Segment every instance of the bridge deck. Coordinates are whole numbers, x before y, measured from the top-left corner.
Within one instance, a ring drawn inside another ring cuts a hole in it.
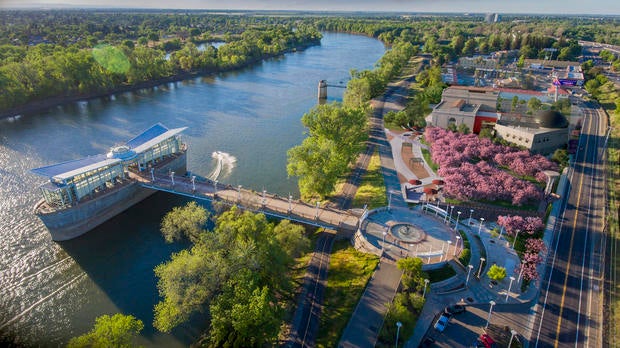
[[[296,200],[268,193],[257,192],[241,188],[218,183],[216,188],[214,182],[196,180],[193,184],[191,178],[174,176],[174,185],[171,177],[154,174],[153,178],[148,174],[142,176],[132,172],[130,176],[141,183],[143,187],[199,199],[205,199],[210,201],[217,200],[231,205],[235,204],[245,209],[271,216],[321,227],[349,230],[356,230],[359,222],[359,217],[347,211],[315,206]]]

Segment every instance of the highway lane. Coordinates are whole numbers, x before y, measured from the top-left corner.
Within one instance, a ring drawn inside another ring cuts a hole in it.
[[[600,147],[602,143],[601,128],[601,118],[594,109],[584,108],[584,125],[574,166],[569,173],[570,193],[565,208],[563,217],[559,221],[552,244],[546,273],[541,286],[541,292],[537,308],[534,329],[531,340],[534,347],[600,347],[600,309],[599,295],[602,260],[601,243],[603,239],[602,230],[602,208],[604,204],[603,183],[600,165]]]

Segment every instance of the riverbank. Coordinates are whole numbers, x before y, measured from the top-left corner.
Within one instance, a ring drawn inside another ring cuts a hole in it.
[[[318,46],[322,43],[320,41],[311,42],[293,47],[276,54],[269,54],[256,59],[251,60],[240,66],[232,68],[196,71],[179,73],[167,77],[154,80],[140,82],[135,84],[118,86],[104,91],[71,95],[57,96],[30,102],[26,104],[5,110],[0,110],[0,120],[27,114],[44,112],[47,109],[57,106],[84,100],[89,100],[137,90],[159,86],[164,84],[186,80],[198,77],[215,75],[215,74],[241,70],[252,66],[269,59],[282,56],[286,54],[304,50],[313,46]]]

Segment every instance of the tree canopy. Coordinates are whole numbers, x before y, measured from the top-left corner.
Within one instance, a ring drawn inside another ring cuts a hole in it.
[[[288,163],[287,170],[289,175],[299,177],[299,187],[303,197],[309,197],[316,196],[323,197],[332,192],[338,179],[348,170],[348,166],[358,155],[367,136],[367,113],[365,109],[342,106],[339,102],[322,105],[318,105],[302,117],[302,122],[308,129],[309,136],[298,146],[291,148],[288,152]]]
[[[142,321],[130,315],[114,314],[113,316],[105,315],[96,318],[94,328],[87,333],[71,339],[66,347],[70,348],[91,347],[102,347],[124,348],[135,347],[133,340],[140,332],[144,326]]]
[[[288,275],[288,271],[294,259],[308,250],[310,244],[302,227],[284,220],[277,225],[268,221],[263,214],[256,214],[233,207],[217,217],[214,229],[201,234],[190,249],[172,255],[171,260],[156,267],[155,272],[158,279],[158,289],[163,299],[155,306],[154,326],[159,330],[167,332],[186,320],[194,313],[208,310],[212,318],[208,343],[212,347],[229,346],[258,347],[275,341],[282,319],[282,300],[291,296],[291,285]],[[181,216],[186,212],[178,208],[169,214]],[[199,221],[207,218],[204,214]]]

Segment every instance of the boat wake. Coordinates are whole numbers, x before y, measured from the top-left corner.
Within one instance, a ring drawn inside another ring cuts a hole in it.
[[[217,180],[221,177],[229,176],[235,166],[236,161],[237,161],[236,157],[232,156],[231,154],[219,151],[212,152],[212,157],[216,162],[216,166],[213,172],[209,175],[208,179],[213,181]]]

